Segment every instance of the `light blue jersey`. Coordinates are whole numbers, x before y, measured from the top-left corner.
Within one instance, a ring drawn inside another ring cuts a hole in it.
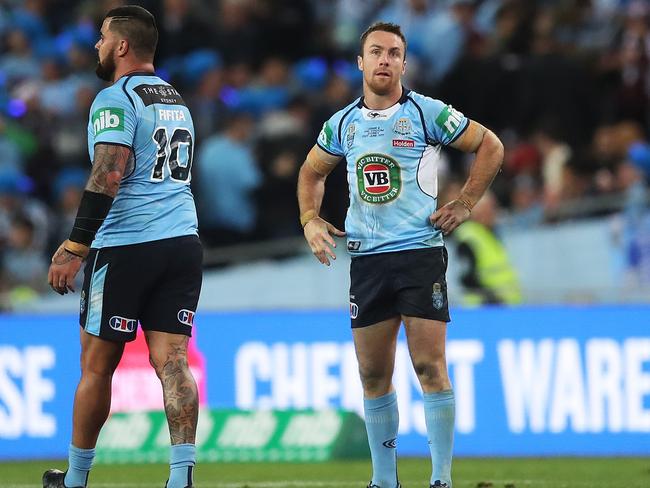
[[[318,146],[330,154],[346,158],[350,201],[345,223],[348,250],[353,255],[369,254],[441,246],[443,242],[442,233],[430,224],[429,217],[437,208],[437,170],[441,146],[451,143],[463,133],[469,122],[461,113],[442,102],[405,89],[398,104],[382,111],[365,108],[362,97],[335,114],[325,123],[317,141]]]
[[[152,73],[137,73],[124,76],[98,94],[91,107],[88,129],[88,144],[91,161],[93,160],[95,145],[100,143],[115,144],[130,147],[134,156],[128,163],[119,190],[107,217],[95,237],[92,246],[97,248],[132,244],[188,235],[197,235],[197,219],[195,206],[190,186],[194,141],[194,128],[190,113],[179,93],[170,85]]]

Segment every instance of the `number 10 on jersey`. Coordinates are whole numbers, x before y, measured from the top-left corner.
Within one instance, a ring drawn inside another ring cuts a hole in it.
[[[171,138],[168,138],[167,127],[158,127],[152,137],[157,145],[157,156],[156,163],[151,176],[151,180],[161,182],[164,180],[164,167],[167,166],[171,179],[178,182],[186,183],[190,180],[193,155],[193,141],[191,132],[187,129],[181,127],[174,129]],[[180,153],[184,153],[184,163],[181,160],[182,154]],[[185,151],[181,151],[183,146],[187,147]]]

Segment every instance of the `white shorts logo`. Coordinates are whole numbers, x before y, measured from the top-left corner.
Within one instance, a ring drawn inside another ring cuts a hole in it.
[[[359,309],[358,310],[358,305],[352,302],[350,302],[350,316],[352,319],[356,319],[357,318]]]
[[[183,324],[190,326],[192,327],[195,314],[195,312],[186,309],[182,309],[178,312],[177,316],[178,320]]]

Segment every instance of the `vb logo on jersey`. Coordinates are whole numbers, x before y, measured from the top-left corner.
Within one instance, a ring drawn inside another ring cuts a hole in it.
[[[124,109],[113,107],[105,107],[107,108],[102,108],[95,111],[92,116],[92,122],[95,136],[110,130],[120,131],[124,131]]]
[[[401,190],[401,170],[399,165],[394,159],[382,154],[368,154],[359,159],[356,164],[357,182],[359,194],[362,200],[368,203],[375,204],[383,204],[391,201],[398,197]]]

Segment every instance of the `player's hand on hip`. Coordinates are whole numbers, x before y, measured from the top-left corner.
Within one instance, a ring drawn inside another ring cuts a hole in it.
[[[445,236],[451,233],[461,224],[468,219],[471,213],[467,206],[458,200],[453,200],[432,214],[429,219],[432,225],[436,228],[442,231]]]
[[[61,295],[67,294],[69,291],[74,292],[74,280],[83,262],[82,258],[68,251],[64,247],[62,243],[53,255],[48,274],[48,283],[53,290]]]
[[[345,236],[345,232],[338,229],[336,227],[319,217],[316,217],[306,223],[304,227],[304,235],[315,257],[323,264],[330,266],[330,259],[335,260],[336,256],[332,248],[336,248],[336,244],[332,236],[341,237]]]

